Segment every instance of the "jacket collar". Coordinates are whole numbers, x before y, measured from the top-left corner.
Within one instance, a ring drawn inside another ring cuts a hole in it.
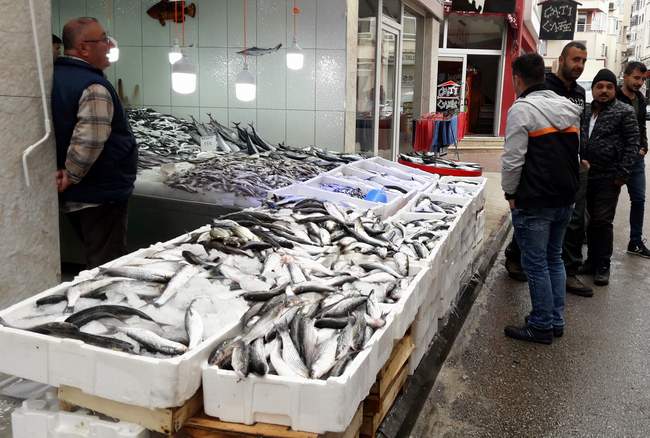
[[[547,90],[546,86],[542,83],[541,84],[537,84],[530,87],[525,90],[519,97],[519,98],[523,98],[530,94],[531,93],[536,91]]]
[[[57,58],[55,62],[55,66],[63,66],[61,65],[73,66],[86,69],[94,72],[102,76],[104,75],[102,70],[94,67],[84,60],[76,57],[68,56],[63,55]]]
[[[552,83],[556,86],[565,88],[569,91],[575,91],[578,86],[577,82],[576,81],[572,81],[567,88],[566,84],[563,82],[561,78],[554,73],[551,72],[546,74],[546,80]]]
[[[616,98],[622,101],[631,105],[632,103],[631,99],[623,92],[622,87],[617,87],[616,90]],[[644,97],[642,93],[638,91],[634,91],[636,98],[639,99],[639,103],[640,102],[642,101]]]

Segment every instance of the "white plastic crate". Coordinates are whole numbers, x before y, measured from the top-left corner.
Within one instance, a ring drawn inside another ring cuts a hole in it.
[[[47,400],[27,400],[11,414],[13,438],[147,438],[151,435],[148,430],[139,425],[120,421],[116,422],[102,419],[83,409],[75,412],[64,412],[58,410],[58,400],[54,397]]]

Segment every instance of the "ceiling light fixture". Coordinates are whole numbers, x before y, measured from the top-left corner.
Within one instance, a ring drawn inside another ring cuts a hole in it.
[[[301,11],[299,7],[296,6],[296,0],[294,0],[293,5],[292,11],[293,17],[293,38],[292,47],[286,51],[286,62],[287,68],[294,70],[299,70],[303,68],[304,62],[304,55],[302,50],[297,42],[297,24],[296,26],[297,17]]]
[[[254,100],[256,96],[256,86],[255,79],[248,68],[247,57],[244,53],[244,63],[242,71],[237,76],[235,83],[235,94],[237,99],[244,102],[249,102]],[[244,28],[243,26],[244,34],[244,49],[248,48],[247,45],[247,0],[244,0]]]

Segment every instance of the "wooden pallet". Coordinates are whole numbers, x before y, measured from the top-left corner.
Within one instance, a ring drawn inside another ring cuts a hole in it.
[[[363,422],[360,433],[361,437],[369,437],[374,438],[379,427],[389,411],[404,385],[409,375],[408,361],[415,347],[410,331],[394,346],[391,356],[388,361],[378,374],[377,379],[363,405]]]
[[[274,438],[358,438],[362,422],[363,412],[363,404],[361,404],[358,409],[346,431],[339,433],[334,433],[330,432],[323,434],[295,431],[286,426],[277,425],[262,423],[256,423],[252,425],[224,422],[204,414],[189,419],[181,431],[181,437],[186,438],[251,438],[255,437]]]
[[[150,430],[169,435],[173,434],[180,430],[188,419],[202,410],[203,404],[203,395],[201,387],[193,396],[180,407],[152,409],[122,403],[87,394],[76,388],[63,385],[59,387],[58,394],[62,410],[71,411],[78,407],[87,409],[124,421],[138,424]]]

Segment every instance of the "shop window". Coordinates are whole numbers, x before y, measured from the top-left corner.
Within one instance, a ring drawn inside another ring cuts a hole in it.
[[[448,20],[447,48],[478,49],[483,49],[500,50],[502,47],[502,38],[504,26],[504,21],[502,17],[498,17],[449,15]]]
[[[382,6],[383,14],[391,18],[400,24],[402,15],[402,7],[401,0],[382,0]]]
[[[374,152],[374,128],[376,61],[376,49],[377,39],[376,35],[377,23],[376,16],[362,17],[360,12],[358,23],[357,70],[357,91],[355,148],[357,152]],[[362,3],[366,6],[373,2],[362,1],[360,3],[360,8]],[[364,15],[368,12],[366,8]]]
[[[439,48],[444,48],[444,34],[445,24],[444,22],[442,23],[438,23],[439,25]]]
[[[402,58],[400,91],[401,95],[400,99],[401,107],[399,125],[399,153],[411,151],[414,138],[414,122],[420,115],[419,103],[420,103],[423,50],[422,45],[423,17],[405,8],[403,17]]]
[[[359,8],[358,13],[359,18],[378,17],[378,0],[359,0],[358,7]]]
[[[579,13],[578,15],[576,32],[583,32],[587,31],[587,14],[585,13]]]

